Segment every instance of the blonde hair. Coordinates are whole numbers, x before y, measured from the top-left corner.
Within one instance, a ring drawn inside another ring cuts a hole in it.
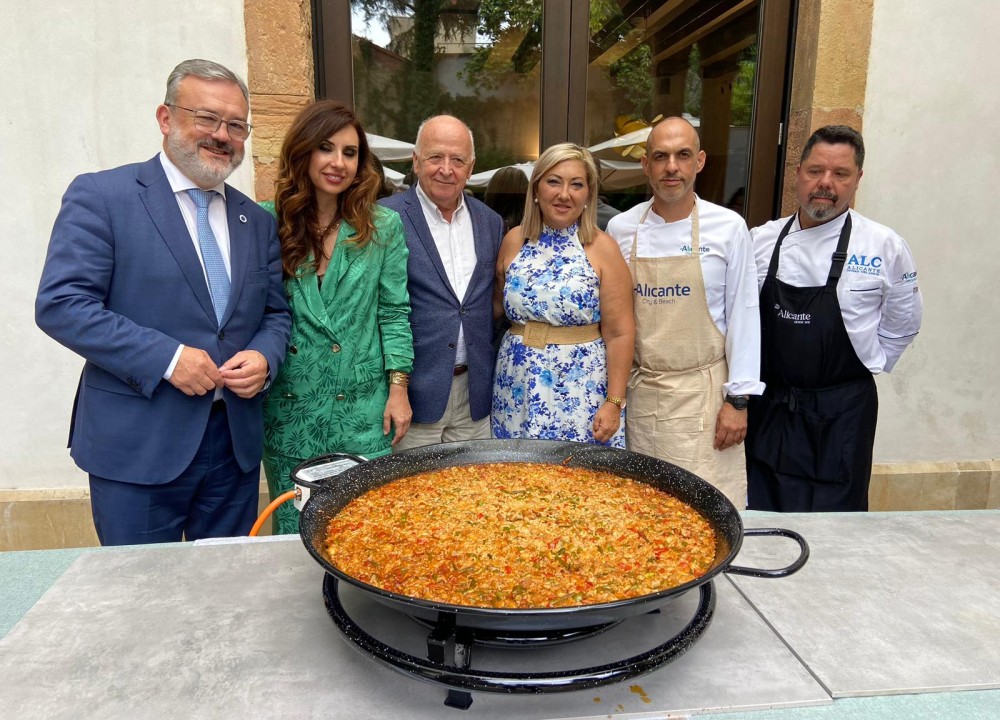
[[[536,201],[538,186],[542,178],[558,164],[567,161],[578,161],[584,166],[588,188],[588,200],[579,220],[578,238],[583,245],[591,244],[598,230],[596,219],[596,208],[599,186],[599,176],[596,164],[589,150],[572,143],[561,143],[547,148],[536,161],[530,180],[528,192],[526,196],[524,214],[521,229],[523,238],[527,241],[536,242],[541,232],[543,223],[540,210]]]

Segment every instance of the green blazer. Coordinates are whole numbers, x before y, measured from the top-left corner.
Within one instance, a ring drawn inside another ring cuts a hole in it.
[[[383,413],[388,396],[387,370],[412,371],[413,355],[407,275],[408,252],[399,214],[376,205],[372,207],[377,235],[363,248],[358,248],[349,241],[356,230],[342,221],[334,251],[320,287],[314,270],[286,280],[285,287],[292,313],[292,328],[286,358],[264,404],[264,454],[303,460],[330,452],[360,453],[370,457],[390,453],[393,434],[382,434]],[[273,213],[272,203],[261,203]]]

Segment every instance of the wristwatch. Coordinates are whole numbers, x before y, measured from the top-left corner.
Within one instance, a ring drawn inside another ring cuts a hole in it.
[[[606,398],[606,402],[613,404],[617,406],[621,409],[625,409],[626,401],[625,397],[608,395]]]
[[[742,395],[735,395],[727,394],[725,398],[725,402],[729,403],[737,410],[746,410],[748,406],[748,396]]]

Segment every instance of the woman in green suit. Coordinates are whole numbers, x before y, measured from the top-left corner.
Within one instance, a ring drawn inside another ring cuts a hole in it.
[[[350,110],[336,101],[318,101],[305,108],[291,125],[282,145],[274,204],[263,203],[277,217],[285,286],[294,320],[286,358],[265,402],[264,466],[272,499],[292,488],[290,472],[299,462],[329,452],[349,452],[371,457],[387,454],[408,429],[412,416],[406,390],[413,359],[407,286],[407,248],[398,214],[375,204],[380,184],[363,128]],[[287,502],[275,512],[274,533],[298,532],[298,512]]]

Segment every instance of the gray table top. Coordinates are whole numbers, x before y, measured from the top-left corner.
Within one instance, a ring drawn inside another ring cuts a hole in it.
[[[724,712],[732,719],[825,720],[829,718],[997,718],[1000,690],[935,694],[934,689],[1000,688],[1000,611],[995,562],[1000,512],[947,513],[836,515],[745,514],[747,527],[781,526],[799,530],[810,542],[813,557],[799,574],[776,581],[730,576],[717,579],[718,605],[713,623],[689,653],[647,676],[623,684],[548,696],[503,696],[477,692],[468,718],[646,718]],[[443,690],[383,667],[348,645],[326,614],[319,591],[323,572],[296,540],[234,544],[0,554],[0,633],[17,623],[0,642],[5,669],[0,692],[0,714],[22,717],[158,717],[180,714],[192,717],[464,717],[442,706]],[[696,598],[690,592],[660,615],[643,618],[613,641],[606,635],[556,649],[582,666],[617,643],[630,644],[688,621]],[[737,563],[778,567],[794,556],[794,545],[785,539],[747,538]]]
[[[736,585],[835,698],[937,691],[1000,688],[1000,513],[980,511],[964,513],[870,513],[800,516],[769,516],[769,520],[807,535],[813,553],[804,569],[780,582],[731,575]],[[776,542],[748,538],[742,548],[738,561],[763,566],[784,564],[792,550]],[[747,525],[767,523],[759,517]]]

